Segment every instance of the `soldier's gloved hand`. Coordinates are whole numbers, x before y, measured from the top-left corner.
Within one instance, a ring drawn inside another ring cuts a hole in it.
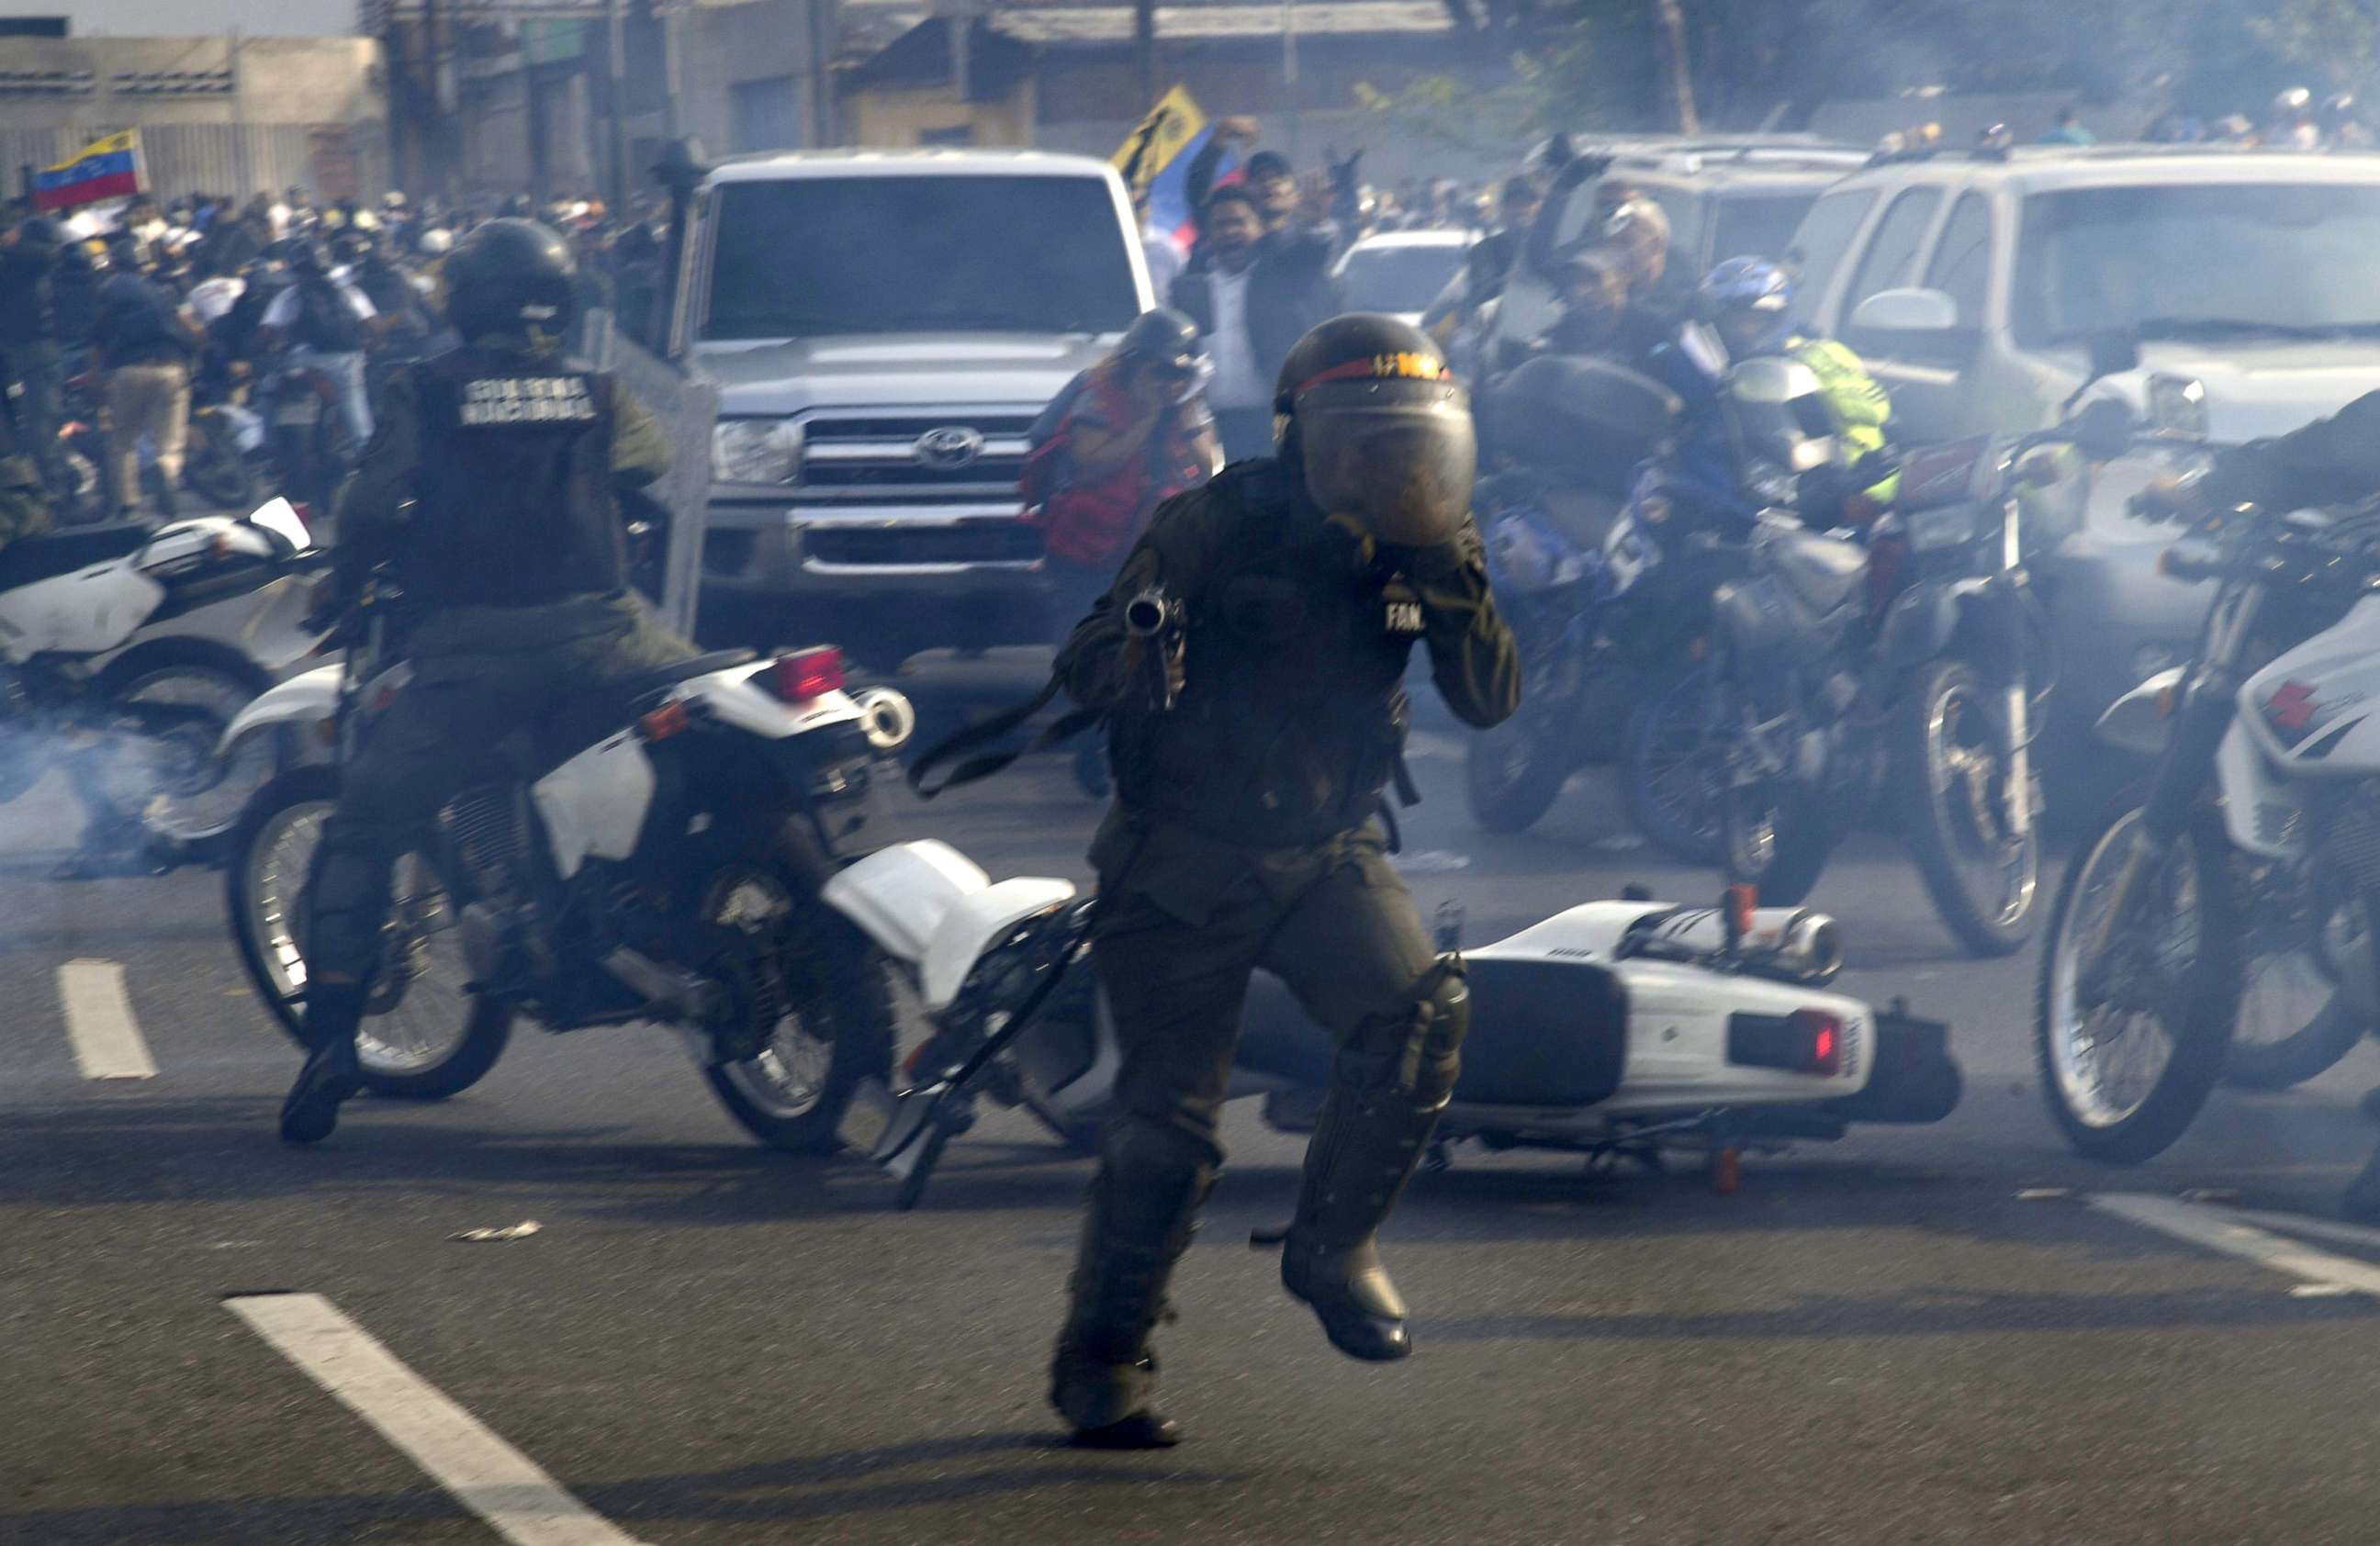
[[[1383,548],[1380,554],[1384,562],[1419,586],[1427,587],[1459,580],[1468,563],[1482,553],[1476,532],[1468,528],[1451,540],[1427,547]]]

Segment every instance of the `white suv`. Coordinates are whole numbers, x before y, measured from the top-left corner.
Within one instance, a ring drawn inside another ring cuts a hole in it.
[[[2093,389],[2125,398],[2135,410],[2188,408],[2201,384],[2206,433],[2219,444],[2285,433],[2380,385],[2380,155],[2117,146],[1884,157],[1825,192],[1793,237],[1802,273],[1796,304],[1804,326],[1850,344],[1893,396],[1893,437],[1903,447],[1982,432],[2020,433],[2046,427],[2086,376],[2093,336],[2125,332],[2139,340],[2140,366]],[[2123,503],[2149,469],[2125,462],[2053,493],[2036,561],[2059,637],[2060,684],[2053,706],[2051,753],[2085,746],[2082,734],[2112,697],[2188,652],[2208,595],[2160,577],[2155,562],[2170,537],[2123,518]]]

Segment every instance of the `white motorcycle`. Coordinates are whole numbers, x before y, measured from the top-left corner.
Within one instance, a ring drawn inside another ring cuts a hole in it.
[[[895,1032],[887,971],[866,939],[819,900],[840,848],[863,836],[878,763],[915,725],[898,694],[846,694],[839,653],[820,647],[758,662],[746,650],[703,656],[613,687],[623,725],[554,767],[538,765],[527,742],[503,748],[512,775],[457,793],[397,864],[383,950],[358,1043],[366,1088],[382,1095],[435,1100],[468,1088],[495,1065],[519,1016],[558,1032],[644,1021],[675,1027],[728,1112],[760,1141],[795,1152],[827,1153],[852,1088],[889,1069]],[[307,979],[304,890],[323,821],[338,797],[338,767],[405,687],[410,670],[392,650],[393,592],[371,590],[337,627],[348,659],[297,677],[257,700],[225,732],[225,755],[252,742],[290,735],[336,746],[336,759],[291,768],[257,795],[234,837],[226,866],[229,915],[242,958],[259,994],[294,1038]]]
[[[136,523],[78,528],[14,541],[0,550],[0,801],[16,799],[54,767],[69,767],[82,792],[172,843],[193,844],[222,836],[273,768],[264,748],[225,760],[214,756],[217,739],[237,711],[310,653],[316,640],[305,627],[313,575],[326,562],[286,501],[275,500],[245,518],[206,516],[152,526]]]
[[[1473,1011],[1460,1080],[1429,1159],[1442,1168],[1456,1143],[1557,1150],[1658,1166],[1665,1150],[1702,1154],[1721,1190],[1732,1190],[1743,1149],[1841,1137],[1852,1122],[1926,1123],[1949,1115],[1961,1084],[1942,1025],[1827,990],[1841,961],[1833,921],[1803,910],[1751,909],[1747,893],[1720,909],[1682,908],[1642,900],[1585,903],[1463,956]],[[823,895],[913,979],[933,1033],[905,1066],[902,1091],[869,1082],[851,1101],[843,1136],[900,1179],[899,1205],[915,1205],[948,1141],[972,1125],[979,1098],[1024,1107],[1067,1142],[1087,1149],[1109,1105],[1118,1062],[1113,1036],[1087,974],[1067,971],[1087,952],[1095,906],[1063,879],[990,877],[953,849],[931,840],[892,845],[848,867],[827,883]],[[1310,1131],[1330,1079],[1330,1045],[1278,981],[1259,973],[1249,996],[1232,1094],[1263,1096],[1266,1121],[1281,1131]],[[1441,919],[1441,948],[1460,925]]]
[[[2075,854],[2057,902],[2039,982],[2035,1042],[2049,1112],[2073,1147],[2091,1158],[2131,1164],[2155,1155],[2186,1130],[2219,1078],[2272,1089],[2315,1076],[2347,1053],[2380,1018],[2380,512],[2269,513],[2250,505],[2202,519],[2160,565],[2171,577],[2217,584],[2193,658],[2143,682],[2103,715],[2097,732],[2112,745],[2156,758],[2145,796],[2109,814]]]

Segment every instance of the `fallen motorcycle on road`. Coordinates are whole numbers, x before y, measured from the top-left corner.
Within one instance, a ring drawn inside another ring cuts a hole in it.
[[[1560,1151],[1654,1164],[1682,1149],[1705,1156],[1726,1189],[1742,1149],[1842,1136],[1854,1122],[1937,1122],[1957,1105],[1961,1081],[1942,1025],[1828,990],[1841,960],[1833,921],[1799,910],[1755,910],[1742,895],[1721,909],[1680,907],[1646,900],[1587,902],[1463,957],[1473,1011],[1459,1084],[1439,1129],[1432,1160],[1443,1165],[1456,1143]],[[900,1205],[915,1205],[948,1142],[971,1126],[981,1099],[1025,1107],[1064,1141],[1085,1146],[1110,1098],[1119,1059],[1088,972],[1068,971],[1086,953],[1096,904],[1062,880],[1022,877],[995,882],[953,849],[931,840],[891,845],[829,880],[822,895],[913,979],[934,1029],[898,1092],[872,1081],[855,1094],[842,1128],[845,1141],[900,1178]],[[1232,1093],[1263,1096],[1265,1119],[1280,1131],[1309,1131],[1330,1080],[1330,1045],[1276,980],[1258,974],[1245,1013]]]

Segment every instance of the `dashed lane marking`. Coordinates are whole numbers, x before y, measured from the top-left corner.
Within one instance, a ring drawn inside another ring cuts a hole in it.
[[[2380,1298],[2380,1267],[2313,1249],[2241,1221],[2244,1215],[2216,1205],[2187,1203],[2168,1198],[2143,1194],[2104,1194],[2089,1199],[2091,1205],[2155,1231],[2292,1276],[2305,1284],[2331,1286]],[[2326,1226],[2324,1221],[2289,1219],[2283,1226],[2326,1234],[2350,1227]],[[2253,1215],[2279,1225],[2282,1215]]]
[[[516,1546],[642,1546],[556,1483],[547,1473],[435,1387],[423,1381],[328,1299],[314,1294],[273,1294],[228,1298],[225,1305],[323,1389],[369,1423],[455,1498]]]
[[[154,1078],[158,1070],[138,1024],[126,992],[123,967],[115,961],[76,959],[58,967],[58,986],[67,1029],[76,1061],[85,1078],[92,1080],[140,1079]]]

